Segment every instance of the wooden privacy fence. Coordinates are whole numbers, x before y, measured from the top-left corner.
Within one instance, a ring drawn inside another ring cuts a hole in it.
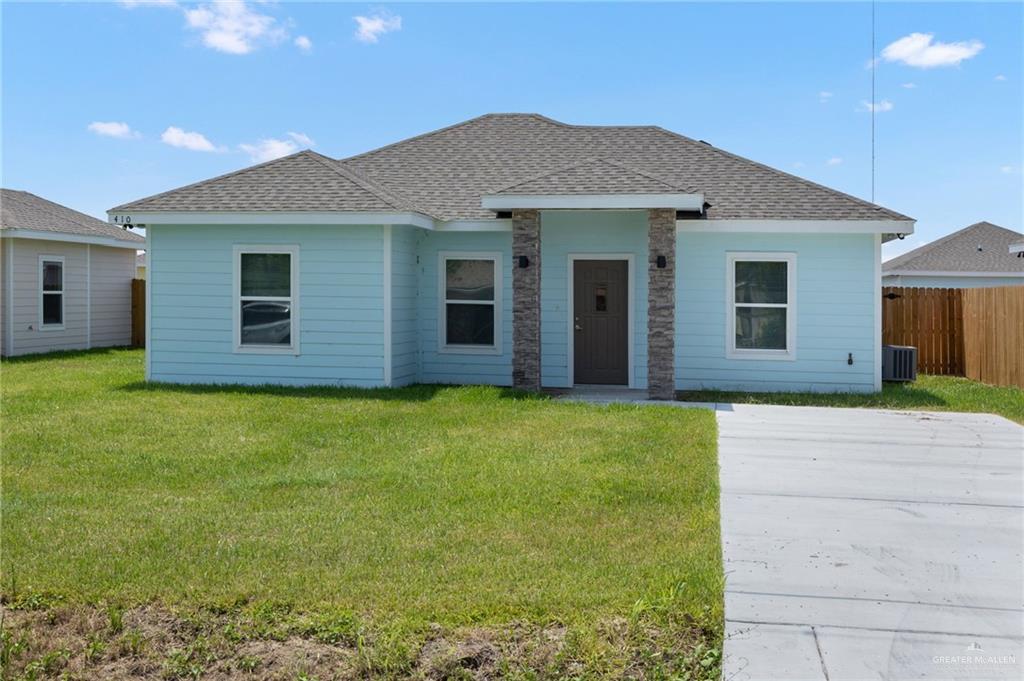
[[[1024,387],[1024,286],[991,288],[954,289],[883,287],[883,344],[910,345],[918,348],[918,369],[921,373],[962,376],[990,384]]]
[[[963,329],[965,376],[988,384],[1024,387],[1024,286],[966,289],[962,290],[964,317]]]
[[[883,344],[914,346],[918,348],[918,371],[930,374],[964,376],[963,316],[960,289],[885,287],[883,291]]]
[[[145,333],[146,329],[145,325],[146,313],[146,280],[142,279],[133,279],[131,283],[131,345],[137,347],[144,347],[146,342]]]

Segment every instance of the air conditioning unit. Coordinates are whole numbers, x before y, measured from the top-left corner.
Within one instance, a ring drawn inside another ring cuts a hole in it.
[[[882,355],[882,380],[887,381],[916,381],[917,365],[917,348],[912,346],[906,346],[884,345]]]

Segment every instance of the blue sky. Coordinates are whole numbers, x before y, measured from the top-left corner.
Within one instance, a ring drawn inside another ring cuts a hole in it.
[[[584,124],[656,124],[858,196],[870,196],[870,4],[369,4],[254,2],[226,5],[170,1],[105,3],[2,3],[2,186],[24,189],[100,217],[118,203],[193,182],[308,145],[329,156],[343,157],[491,111],[535,111],[566,122]],[[919,219],[915,236],[886,246],[886,258],[981,219],[1022,231],[1023,12],[1021,4],[879,3],[876,10],[877,202]]]

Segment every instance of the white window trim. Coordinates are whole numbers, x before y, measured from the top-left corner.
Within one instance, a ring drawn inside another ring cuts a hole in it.
[[[438,352],[450,354],[469,354],[498,355],[502,354],[503,320],[503,253],[497,252],[441,251],[438,255]],[[446,297],[446,264],[448,260],[491,260],[494,265],[494,342],[493,346],[448,344],[446,336],[447,328],[446,303],[451,302],[457,304],[487,304],[487,301],[448,301]]]
[[[298,356],[300,352],[300,298],[299,277],[300,265],[298,245],[273,244],[235,244],[233,255],[233,318],[234,352],[248,354],[281,354]],[[242,301],[241,290],[241,255],[252,253],[287,254],[291,256],[290,267],[290,297],[268,297],[264,296],[254,297],[260,300],[279,301],[289,301],[291,306],[291,345],[257,345],[241,343],[241,318],[240,305]]]
[[[38,287],[39,291],[38,306],[38,329],[42,331],[58,331],[65,330],[66,318],[66,289],[65,285],[66,271],[65,256],[47,255],[39,255],[38,262]],[[59,262],[61,266],[61,291],[45,292],[43,284],[44,276],[43,271],[45,262]],[[44,324],[43,304],[45,295],[61,295],[61,324]]]
[[[790,252],[728,252],[726,272],[726,336],[725,340],[726,358],[731,359],[758,360],[779,360],[792,361],[796,359],[796,330],[797,326],[796,313],[797,306],[796,293],[797,286],[796,253]],[[786,309],[786,350],[752,349],[735,348],[735,312],[737,305],[735,299],[735,265],[737,261],[787,262],[787,304],[742,304],[743,307],[766,307]]]

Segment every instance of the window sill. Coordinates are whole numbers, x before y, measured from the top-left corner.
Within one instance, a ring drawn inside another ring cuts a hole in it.
[[[279,355],[287,355],[300,356],[299,348],[291,346],[251,345],[235,346],[234,353],[239,354]]]
[[[795,351],[769,350],[743,350],[731,349],[726,351],[726,358],[731,360],[784,361],[796,361],[796,356]]]
[[[482,346],[460,345],[445,345],[438,348],[438,354],[458,354],[481,355],[502,355],[501,348],[497,346]]]
[[[40,331],[64,331],[66,328],[64,324],[44,324],[42,325],[38,325],[37,329]]]

